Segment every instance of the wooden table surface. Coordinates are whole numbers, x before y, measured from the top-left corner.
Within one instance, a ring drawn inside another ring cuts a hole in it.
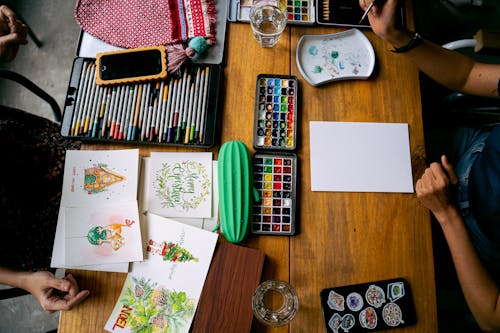
[[[296,333],[325,331],[319,295],[320,289],[400,277],[405,278],[411,286],[416,307],[417,325],[399,328],[398,332],[437,332],[436,304],[430,218],[429,212],[420,205],[414,194],[311,192],[310,173],[309,121],[326,121],[393,122],[409,124],[411,153],[415,161],[413,168],[414,178],[421,174],[424,145],[418,71],[404,56],[390,52],[389,47],[370,31],[364,31],[374,47],[376,55],[376,69],[370,79],[342,81],[315,88],[302,79],[295,60],[295,51],[299,38],[305,34],[322,34],[338,32],[346,29],[329,27],[287,27],[279,43],[273,48],[262,48],[253,40],[249,24],[229,23],[227,28],[222,96],[223,102],[220,141],[241,140],[252,150],[255,86],[257,74],[296,75],[299,79],[300,94],[298,155],[300,167],[297,187],[300,194],[298,222],[300,227],[299,234],[292,237],[250,236],[244,245],[261,249],[266,255],[263,279],[279,279],[289,281],[297,290],[300,303],[298,314],[291,324],[280,328],[268,329],[254,322],[252,332]],[[83,271],[73,270],[81,287],[91,290],[91,296],[73,311],[61,313],[59,333],[101,332],[118,297],[126,274]],[[140,154],[147,155],[152,151],[171,151],[186,150],[173,147],[143,146]],[[86,145],[86,149],[105,149],[128,146],[119,145]],[[217,159],[219,144],[210,149]]]

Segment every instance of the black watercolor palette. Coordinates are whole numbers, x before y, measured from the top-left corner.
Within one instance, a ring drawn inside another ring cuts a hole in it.
[[[297,128],[297,112],[298,82],[297,77],[293,76],[259,74],[257,78],[256,88],[255,109],[255,115],[253,143],[255,149],[264,149],[292,151],[296,148]]]
[[[95,59],[78,57],[74,61],[66,98],[61,129],[62,136],[88,141],[139,143],[197,147],[212,147],[215,140],[217,112],[219,107],[218,98],[222,73],[221,65],[205,65],[191,64],[185,67],[180,75],[170,75],[164,80],[130,84],[116,85],[109,87],[98,86],[94,80]]]
[[[411,325],[416,322],[415,310],[411,291],[407,281],[401,278],[393,279],[334,288],[323,289],[320,294],[321,301],[326,329],[328,333],[346,332],[353,333],[379,330]]]
[[[252,210],[252,224],[251,231],[255,234],[284,235],[294,235],[296,232],[295,222],[296,208],[296,196],[297,160],[296,155],[292,153],[272,154],[266,154],[256,153],[253,158],[254,187],[259,191],[260,202],[254,203]]]

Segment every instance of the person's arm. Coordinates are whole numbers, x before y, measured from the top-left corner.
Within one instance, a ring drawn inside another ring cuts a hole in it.
[[[424,206],[430,209],[440,224],[448,244],[464,296],[471,311],[481,329],[487,332],[500,332],[500,291],[498,286],[493,280],[480,261],[467,232],[464,222],[457,209],[450,199],[449,190],[450,186],[456,184],[457,179],[452,167],[443,155],[441,164],[433,162],[416,184],[416,190],[417,196]]]
[[[427,75],[437,82],[450,89],[475,95],[499,98],[500,65],[479,63],[457,52],[445,49],[424,39],[419,45],[403,53],[410,59]],[[395,19],[398,0],[377,0],[368,15],[371,27],[376,34],[396,48],[400,48],[408,44],[415,34],[407,29],[396,29]],[[368,7],[371,0],[360,0],[360,5],[363,9]]]
[[[44,310],[50,313],[61,310],[69,310],[84,300],[89,294],[88,290],[79,291],[77,283],[73,276],[69,274],[65,277],[60,279],[55,277],[52,273],[46,271],[32,272],[24,272],[16,271],[0,267],[0,284],[4,284],[23,289],[31,293],[38,301]]]
[[[7,62],[14,59],[18,51],[19,45],[27,44],[27,26],[16,18],[14,13],[11,9],[4,5],[0,5],[0,62]]]

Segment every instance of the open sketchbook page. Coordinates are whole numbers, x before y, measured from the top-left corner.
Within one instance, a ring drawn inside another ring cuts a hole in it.
[[[213,233],[152,214],[148,214],[145,229],[145,244],[146,261],[132,264],[131,270],[125,282],[121,293],[105,327],[108,332],[137,332],[141,327],[144,331],[161,332],[168,327],[170,332],[189,332],[208,271],[216,244],[218,235]]]

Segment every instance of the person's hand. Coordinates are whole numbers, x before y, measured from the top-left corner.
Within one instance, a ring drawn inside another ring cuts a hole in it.
[[[427,168],[422,176],[416,183],[416,193],[418,198],[425,207],[432,211],[438,220],[441,221],[440,217],[447,213],[451,209],[455,209],[454,200],[452,196],[452,188],[459,182],[452,166],[444,155],[441,158],[441,164],[434,162]]]
[[[375,3],[367,16],[373,31],[379,36],[396,47],[400,47],[407,44],[412,37],[412,35],[409,31],[396,28],[396,17],[398,2],[398,0],[375,0]],[[373,0],[359,0],[360,7],[364,10],[367,9]]]
[[[38,271],[40,272],[29,273],[31,274],[28,278],[28,284],[26,288],[29,292],[35,296],[42,307],[46,312],[51,313],[57,311],[64,310],[62,311],[70,310],[75,306],[83,301],[89,294],[88,290],[79,291],[77,283],[73,276],[69,274],[60,279],[55,277],[52,273],[45,271]]]
[[[5,5],[0,5],[0,62],[7,62],[14,59],[18,51],[19,45],[27,44],[27,34],[28,30],[26,25],[20,21],[16,19],[14,12]]]

